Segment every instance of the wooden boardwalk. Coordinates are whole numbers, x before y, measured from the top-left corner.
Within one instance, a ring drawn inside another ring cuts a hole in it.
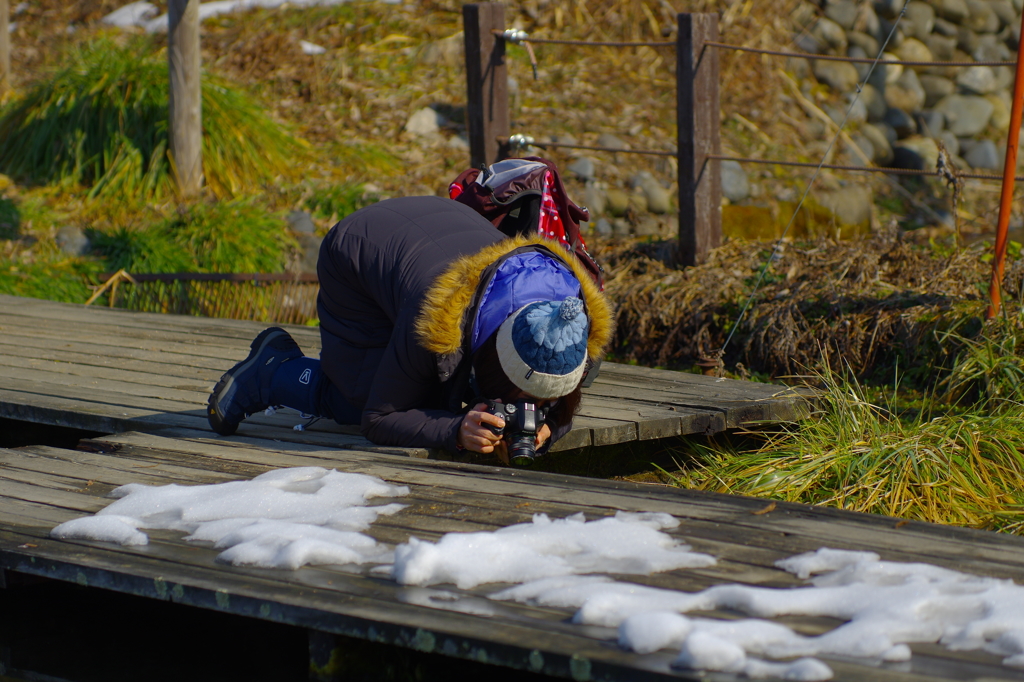
[[[176,429],[208,430],[204,409],[210,391],[222,373],[248,354],[250,340],[264,327],[261,323],[136,312],[58,303],[0,295],[0,417],[107,433],[133,430],[174,434]],[[583,406],[571,432],[554,446],[555,451],[669,437],[684,434],[712,434],[753,421],[791,421],[805,412],[804,400],[784,387],[606,363],[595,384],[585,391]],[[291,410],[272,416],[255,415],[241,425],[238,435],[425,457],[441,455],[423,450],[375,446],[360,436],[356,427],[344,427],[322,420],[305,432],[292,430],[302,420]],[[317,356],[320,348],[318,329],[292,326],[288,328],[307,355]]]
[[[98,511],[111,501],[103,496],[118,485],[134,482],[156,485],[213,483],[249,478],[273,468],[316,465],[375,476],[411,488],[407,509],[377,521],[367,533],[388,544],[404,543],[411,536],[433,541],[446,532],[486,530],[529,520],[538,511],[560,518],[580,511],[592,520],[621,510],[667,512],[682,522],[671,534],[718,558],[717,566],[620,579],[689,592],[722,583],[785,587],[801,583],[773,565],[776,560],[822,547],[876,551],[888,560],[921,561],[984,575],[1021,580],[1024,569],[1024,538],[783,503],[767,510],[765,501],[620,482],[581,479],[545,473],[389,456],[378,453],[254,439],[224,442],[197,432],[188,438],[168,438],[152,434],[126,433],[83,442],[78,451],[39,446],[0,450],[0,584],[16,575],[39,576],[300,627],[308,631],[314,664],[323,664],[339,635],[574,680],[630,681],[672,679],[736,680],[732,675],[703,675],[671,669],[672,651],[637,656],[614,645],[615,630],[571,624],[571,610],[533,607],[485,598],[498,587],[490,584],[473,590],[406,588],[354,566],[319,566],[290,571],[232,567],[214,562],[217,551],[202,543],[185,543],[175,531],[151,531],[149,545],[132,548],[97,542],[52,540],[47,532],[59,523]],[[1024,672],[1001,665],[999,657],[979,652],[951,652],[932,644],[914,644],[911,662],[875,665],[825,658],[840,681],[921,682],[928,680],[1022,680]],[[838,622],[822,618],[786,618],[780,621],[807,635],[825,632]],[[708,617],[735,618],[735,613],[711,612]]]

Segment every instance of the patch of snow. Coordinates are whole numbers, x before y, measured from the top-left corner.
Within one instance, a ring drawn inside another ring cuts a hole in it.
[[[631,514],[620,512],[615,516],[587,522],[583,513],[552,521],[546,514],[535,514],[532,523],[516,524],[493,532],[449,533],[435,544],[413,538],[395,549],[394,577],[399,584],[425,586],[450,582],[464,589],[491,582],[515,583],[558,576],[600,572],[643,575],[683,567],[713,566],[715,559],[709,555],[697,553],[660,530],[678,525],[678,521],[666,514]]]
[[[837,550],[822,548],[815,552],[807,553],[777,561],[776,566],[802,579],[806,579],[815,574],[839,570],[858,563],[878,561],[881,557],[873,552],[859,552],[844,550]]]
[[[102,23],[122,28],[126,28],[140,26],[149,20],[153,19],[159,12],[158,7],[148,2],[141,1],[128,4],[112,12],[101,19]]]
[[[359,531],[365,530],[381,515],[393,514],[404,507],[399,504],[366,506],[370,498],[407,496],[409,488],[390,485],[375,477],[338,472],[317,467],[302,467],[267,472],[251,480],[197,486],[125,484],[110,493],[117,500],[93,516],[69,521],[51,530],[52,538],[107,541],[125,545],[144,545],[149,539],[139,528],[180,530],[190,533],[185,540],[213,542],[215,547],[224,550],[217,559],[230,564],[292,569],[309,564],[384,563],[392,560],[390,551]]]
[[[139,520],[131,517],[111,514],[109,515],[84,517],[61,524],[51,531],[50,536],[57,539],[80,539],[112,542],[125,546],[140,546],[148,543],[148,536],[137,528],[140,524]]]
[[[952,650],[983,650],[1003,657],[1004,666],[1024,667],[1024,588],[1010,581],[976,576],[926,564],[882,561],[875,553],[824,549],[779,561],[776,565],[802,578],[817,574],[808,587],[781,589],[721,584],[693,594],[589,577],[568,576],[557,580],[533,581],[497,592],[491,598],[544,606],[577,608],[574,623],[618,627],[620,645],[643,654],[666,648],[680,650],[675,666],[740,673],[749,677],[780,676],[786,679],[819,680],[832,676],[825,663],[809,657],[831,655],[889,662],[910,660],[910,642],[936,642]],[[755,619],[728,621],[685,617],[685,612],[727,609],[761,617],[790,615],[825,616],[847,621],[820,636],[804,637],[779,624]],[[801,658],[794,662],[770,663],[755,657],[774,659]]]
[[[351,0],[216,0],[216,1],[200,3],[199,8],[199,17],[200,21],[220,15],[244,11],[257,8],[274,9],[286,4],[292,7],[325,6],[344,4]],[[141,24],[148,32],[164,32],[168,30],[168,15],[165,14]]]
[[[726,583],[690,593],[613,580],[607,573],[643,575],[680,568],[711,566],[715,558],[696,552],[664,532],[680,523],[668,514],[619,512],[616,516],[589,521],[581,514],[554,520],[540,513],[531,521],[488,532],[446,534],[434,543],[413,538],[392,550],[361,533],[381,515],[396,513],[402,504],[368,505],[369,499],[407,495],[408,489],[368,476],[311,467],[270,471],[249,481],[194,486],[129,484],[113,491],[116,501],[95,515],[61,524],[50,535],[140,546],[148,541],[144,528],[188,531],[187,541],[208,541],[221,551],[217,560],[233,564],[292,569],[308,564],[376,564],[370,574],[388,576],[408,587],[397,594],[404,602],[489,618],[497,613],[495,601],[514,601],[534,606],[575,609],[573,623],[617,628],[619,646],[642,655],[669,649],[677,652],[674,668],[718,671],[748,677],[814,681],[831,679],[833,672],[819,657],[857,658],[872,663],[910,661],[912,643],[937,643],[951,650],[980,650],[1003,657],[1003,665],[1024,669],[1024,588],[1010,581],[975,576],[927,564],[883,561],[877,554],[824,548],[778,561],[776,565],[807,582],[796,588],[770,588]],[[824,616],[844,622],[821,635],[808,636],[766,619],[784,616]],[[466,589],[486,583],[513,583],[486,598],[427,587],[447,583]],[[727,620],[688,616],[690,612],[724,610],[745,614],[746,618]]]
[[[307,55],[318,55],[323,54],[328,50],[321,46],[301,39],[299,42],[303,53]]]

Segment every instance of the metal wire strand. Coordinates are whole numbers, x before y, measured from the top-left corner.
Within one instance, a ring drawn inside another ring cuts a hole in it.
[[[537,142],[531,138],[527,144],[544,149],[551,148],[564,148],[630,154],[652,155],[657,156],[676,157],[679,153],[674,150],[667,151],[655,150],[631,149],[597,146],[547,142]],[[511,138],[502,136],[497,138],[497,141],[502,144],[507,143]]]
[[[744,163],[750,163],[796,167],[813,168],[860,172],[875,172],[895,175],[916,176],[937,176],[937,171],[896,168],[890,167],[859,166],[832,164],[824,164],[740,157],[715,154],[710,154],[706,158],[722,161],[726,160]],[[962,178],[985,180],[1003,180],[1001,175],[960,172],[956,174]],[[1024,181],[1024,176],[1018,176],[1015,180]]]
[[[595,41],[560,39],[546,39],[530,37],[525,31],[493,29],[492,34],[509,42],[517,43],[557,44],[581,46],[606,47],[651,47],[655,48],[676,47],[676,41]]]
[[[708,46],[750,53],[789,57],[795,57],[816,60],[841,62],[875,64],[879,59],[867,57],[861,58],[782,51],[754,48],[712,41],[703,43]],[[882,63],[888,65],[894,65],[928,67],[1014,66],[1017,64],[1013,61],[904,61],[883,59]]]
[[[769,257],[761,270],[752,292],[746,301],[721,348],[717,352],[719,357],[724,356],[725,351],[753,301],[764,279],[768,269],[774,261],[803,204],[806,200],[829,154],[839,138],[854,106],[858,101],[863,90],[863,84],[867,83],[881,59],[884,52],[906,12],[906,4],[904,4],[877,55],[858,87],[856,95],[851,101],[842,120],[838,125],[837,129],[807,185],[782,234],[777,241]]]

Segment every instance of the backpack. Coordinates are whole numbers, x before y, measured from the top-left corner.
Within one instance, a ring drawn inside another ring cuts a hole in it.
[[[579,260],[602,292],[604,288],[603,270],[588,252],[580,231],[580,222],[590,220],[589,212],[569,200],[555,164],[541,157],[526,157],[518,159],[507,159],[481,169],[471,168],[461,173],[449,186],[449,198],[473,208],[507,236],[538,234],[559,243]]]

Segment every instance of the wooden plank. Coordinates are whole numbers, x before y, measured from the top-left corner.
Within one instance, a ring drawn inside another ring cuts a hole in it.
[[[449,638],[454,646],[444,647],[444,654],[569,678],[584,663],[594,678],[613,680],[680,679],[666,667],[661,671],[645,670],[650,663],[583,633],[596,631],[553,620],[519,619],[505,615],[516,613],[515,605],[489,603],[495,614],[485,619],[404,601],[343,592],[334,595],[331,584],[311,587],[277,583],[257,577],[237,568],[231,571],[185,566],[141,556],[139,552],[120,552],[85,546],[76,551],[66,542],[57,543],[41,536],[0,531],[0,546],[37,545],[30,549],[6,551],[0,558],[3,568],[37,574],[66,575],[65,579],[153,598],[165,598],[173,591],[175,602],[209,608],[429,651]],[[543,652],[541,666],[530,666],[530,652]],[[126,572],[123,555],[131,555],[131,572]],[[314,576],[316,572],[304,569],[295,575]],[[378,581],[377,593],[389,585]],[[429,636],[429,648],[423,648],[424,636]],[[334,573],[332,579],[344,578],[343,574]],[[614,631],[602,629],[606,637]]]
[[[195,400],[188,402],[176,399],[179,395],[169,389],[150,389],[147,393],[163,393],[166,397],[150,397],[133,395],[131,385],[117,385],[99,380],[79,380],[75,377],[40,372],[31,378],[13,376],[16,372],[8,371],[4,376],[5,389],[0,389],[0,416],[42,423],[50,423],[97,431],[115,432],[140,429],[148,430],[179,426],[208,431],[205,409],[205,397],[197,393]],[[290,439],[307,439],[310,431],[296,432],[292,427],[303,421],[293,410],[269,416],[254,415],[242,423],[240,430],[273,438]],[[317,424],[321,442],[339,447],[357,445],[374,447],[364,438],[350,434],[351,427],[340,426],[326,419]]]
[[[61,491],[21,482],[0,478],[0,497],[28,502],[42,503],[80,513],[95,513],[109,504],[109,500],[105,500],[88,495],[65,490]]]
[[[19,330],[10,330],[0,325],[7,343],[20,343],[26,345],[33,345],[55,351],[67,351],[94,355],[100,357],[109,357],[135,359],[146,361],[201,368],[223,372],[236,361],[244,358],[247,353],[241,352],[236,359],[228,358],[209,357],[200,353],[188,354],[181,353],[177,354],[166,353],[161,349],[135,347],[127,342],[122,345],[107,343],[97,343],[94,338],[69,340],[56,338],[42,330],[35,333],[23,333]]]
[[[382,614],[399,612],[400,624],[421,623],[415,610],[396,609],[394,603],[411,605],[400,598],[404,588],[390,587],[391,593],[378,582],[328,569],[305,569],[278,579],[269,579],[266,571],[217,567],[206,577],[212,582],[214,594],[206,594],[204,603],[199,595],[179,590],[177,600],[226,610],[246,609],[245,601],[236,599],[246,588],[256,594],[260,609],[287,606],[300,594],[310,608],[318,609],[322,618],[323,605],[335,606],[349,618],[354,610],[372,614],[372,622],[379,622]],[[144,550],[112,549],[92,543],[59,543],[61,554],[57,559],[66,561],[74,546],[83,547],[76,559],[67,565],[67,578],[88,584],[111,587],[114,581],[102,575],[104,568],[96,569],[97,553],[109,555],[108,563],[122,569],[128,566],[131,572],[120,576],[116,589],[134,592],[134,587],[125,584],[139,577],[141,564],[148,562],[157,569],[150,571],[147,596],[161,597],[158,585],[162,584],[164,596],[175,585],[193,587],[202,571],[210,572],[212,551],[203,547],[183,547],[170,534],[153,533],[154,541]],[[930,672],[931,677],[907,676],[902,673],[892,677],[854,664],[829,661],[841,679],[863,679],[859,675],[867,674],[867,679],[959,679],[1004,673],[996,658],[975,655],[961,656],[956,652],[923,652],[915,665]],[[581,636],[556,613],[528,612],[517,605],[497,604],[495,615],[485,620],[487,634],[502,637],[520,627],[525,627],[534,639]],[[6,548],[0,560],[4,569],[16,563],[19,554],[6,550],[7,545],[21,539],[19,546],[31,544],[31,557],[45,559],[46,552],[55,553],[54,544],[41,529],[33,533],[19,532],[0,536],[0,545]],[[464,615],[435,611],[423,616],[433,632],[446,631],[449,625],[481,633],[464,622],[477,620]],[[707,582],[698,576],[682,576],[671,584],[694,587]],[[808,621],[794,626],[805,633],[826,629],[819,623]],[[36,505],[19,519],[35,519],[36,515],[49,513]],[[267,594],[276,590],[281,596],[267,600]],[[58,568],[45,567],[49,576],[59,572]],[[255,608],[246,615],[268,615]],[[291,616],[280,615],[281,622],[294,622]],[[574,650],[580,653],[579,642],[573,642]],[[606,630],[603,637],[612,637],[614,633]],[[635,665],[639,662],[624,661],[622,665]],[[8,514],[0,514],[7,526]],[[188,576],[184,581],[173,578],[182,575]],[[334,592],[337,596],[329,597],[323,592]],[[632,655],[616,651],[618,655],[628,657]],[[587,637],[588,642],[601,642]],[[39,562],[32,564],[37,571]]]
[[[121,406],[114,410],[108,405],[89,402],[89,395],[84,391],[64,397],[50,396],[33,392],[0,388],[0,417],[22,421],[52,425],[105,433],[115,433],[125,431],[158,429],[170,426],[183,426],[195,429],[203,428],[202,420],[196,415],[179,415]],[[11,383],[11,380],[4,379],[4,384]]]
[[[61,349],[41,348],[38,343],[26,344],[15,344],[0,340],[0,361],[6,362],[11,358],[18,358],[24,362],[41,361],[50,361],[74,367],[84,367],[100,369],[109,368],[121,369],[150,377],[153,381],[176,381],[180,384],[195,382],[212,387],[223,373],[222,369],[207,369],[177,364],[155,362],[130,358],[91,354]]]
[[[745,584],[790,587],[803,584],[790,575],[774,568],[761,573],[771,576],[766,580],[754,581],[742,580],[751,576],[750,567],[735,565],[720,561],[713,574],[705,576],[699,573],[658,574],[651,576],[632,576],[635,582],[660,588],[692,592],[701,590],[726,580]],[[0,508],[6,523],[48,529],[75,516],[44,505],[34,505],[28,509],[21,509],[25,514],[10,513],[8,504],[0,497]],[[314,572],[317,580],[303,580],[303,584],[321,584],[332,585],[334,589],[341,589],[340,584],[348,581],[351,585],[347,591],[361,591],[360,580],[346,569],[340,577],[334,574],[337,569],[327,566],[305,568],[303,574],[278,574],[281,580],[292,582],[300,575],[307,577]],[[394,538],[380,531],[389,529],[378,521],[370,532],[379,540],[393,543],[406,541],[411,530],[424,539],[435,540],[438,534],[414,526],[410,529],[399,529],[393,522]],[[839,623],[832,619],[790,617],[786,623],[803,634],[821,634]],[[518,612],[550,620],[564,620],[569,611],[562,609],[511,604],[511,608]],[[161,531],[150,531],[154,546],[159,548],[161,555],[173,560],[177,554],[175,544],[178,534]],[[492,591],[492,587],[484,586],[470,591],[480,595]],[[483,527],[469,527],[468,530],[493,529],[494,524],[484,524]],[[722,617],[730,618],[734,615],[726,612],[709,612]],[[354,575],[367,575],[365,569]],[[192,544],[190,548],[206,546]]]
[[[218,346],[198,343],[199,336],[193,336],[191,341],[149,340],[137,337],[133,334],[120,333],[115,329],[108,328],[101,332],[89,332],[80,334],[56,333],[50,329],[36,325],[14,325],[5,321],[2,330],[7,337],[31,339],[38,338],[64,338],[77,344],[87,344],[94,347],[113,347],[119,349],[129,349],[154,353],[164,356],[164,361],[180,361],[188,365],[194,358],[218,360],[227,367],[245,357],[248,352],[248,344],[239,343],[233,347]]]
[[[29,364],[5,359],[0,361],[0,376],[13,387],[18,381],[38,384],[40,392],[62,391],[62,387],[80,388],[109,394],[123,394],[132,404],[139,405],[138,398],[150,398],[168,402],[165,409],[174,410],[186,406],[192,408],[197,405],[204,406],[213,387],[197,385],[193,388],[179,388],[180,384],[169,386],[160,385],[156,382],[146,382],[146,376],[107,369],[100,371],[78,370],[60,363],[40,364],[34,367],[18,366]],[[45,390],[42,385],[49,385]]]
[[[136,313],[0,296],[0,325],[5,339],[0,343],[0,376],[4,376],[7,401],[0,405],[0,415],[99,431],[120,431],[129,428],[206,428],[200,415],[211,387],[224,371],[247,354],[249,340],[262,325],[242,322],[224,328],[196,318]],[[581,412],[573,431],[553,446],[552,452],[693,433],[709,434],[753,420],[793,418],[797,400],[750,400],[771,395],[780,388],[733,381],[706,383],[710,378],[606,363],[595,386],[585,392]],[[320,421],[310,431],[285,433],[299,421],[293,416],[256,416],[242,424],[243,435],[276,438],[293,442],[306,440],[319,445],[381,449],[361,439],[356,429]],[[387,452],[452,459],[453,455],[439,451],[388,448]],[[297,327],[294,332],[307,340],[316,338],[316,331]],[[336,439],[327,433],[354,436],[360,440]]]
[[[626,401],[614,395],[605,396],[593,393],[589,393],[584,396],[581,414],[610,418],[615,417],[621,420],[631,419],[635,423],[639,440],[650,440],[694,433],[715,433],[725,429],[725,420],[723,415],[716,410],[698,409],[683,407],[678,408],[660,403],[634,400]]]
[[[87,402],[90,397],[85,391],[69,397],[58,397],[0,389],[0,416],[21,421],[49,424],[105,433],[115,433],[138,430],[177,433],[182,426],[187,433],[204,433],[211,437],[218,437],[208,430],[205,414],[182,414],[159,412],[125,406],[112,406]],[[340,426],[329,424],[321,431],[295,431],[289,426],[274,426],[246,421],[239,427],[239,433],[244,437],[294,443],[308,443],[316,446],[336,448],[340,451],[353,448],[392,455],[426,458],[432,454],[421,448],[402,448],[395,446],[378,446],[361,437],[342,433]],[[280,424],[286,424],[284,416],[260,419],[278,419]]]
[[[634,422],[621,420],[590,416],[584,413],[581,407],[581,412],[573,419],[574,428],[590,429],[592,445],[599,446],[617,444],[636,440],[637,436],[636,426]]]
[[[719,542],[698,549],[702,551],[722,549],[718,564],[712,569],[695,569],[683,575],[661,574],[650,576],[632,576],[634,581],[655,587],[687,591],[696,591],[707,588],[724,580],[741,584],[778,587],[791,587],[802,583],[789,574],[773,567],[771,562],[789,555],[770,552],[764,566],[755,566],[742,560],[734,560],[730,555],[736,555],[739,548],[735,545]],[[423,540],[435,541],[446,532],[487,531],[503,526],[528,521],[529,517],[512,517],[499,513],[492,513],[486,520],[457,517],[445,517],[438,504],[415,497],[402,500],[436,513],[428,515],[406,510],[394,516],[380,518],[367,533],[379,541],[394,545],[407,541],[411,534]],[[8,524],[42,528],[48,531],[61,523],[81,516],[83,512],[46,504],[0,497],[0,517]],[[801,623],[800,628],[805,632],[809,626]]]
[[[89,494],[103,495],[107,493],[87,484],[93,483],[110,488],[135,482],[163,485],[171,483],[182,484],[194,484],[198,482],[222,482],[253,477],[270,469],[270,467],[247,467],[243,470],[233,466],[232,471],[223,471],[208,460],[204,461],[202,467],[196,466],[196,459],[192,457],[193,466],[183,466],[166,461],[153,463],[148,460],[137,461],[120,456],[108,456],[45,446],[33,446],[16,450],[0,449],[0,477],[15,477],[17,471],[33,472],[59,477],[67,484],[83,490],[89,488]]]
[[[75,315],[69,311],[62,316],[52,319],[42,319],[38,317],[3,314],[4,331],[18,331],[24,334],[43,332],[49,337],[75,340],[94,337],[107,341],[113,336],[115,347],[123,347],[125,336],[153,348],[161,348],[168,344],[173,348],[183,347],[189,349],[210,349],[211,356],[229,357],[243,348],[247,350],[252,339],[248,334],[239,334],[228,337],[183,329],[115,325],[94,320],[87,312]]]
[[[109,381],[119,386],[129,384],[142,395],[146,395],[147,386],[158,391],[162,389],[177,391],[191,399],[208,396],[219,376],[211,380],[197,380],[187,383],[181,378],[123,369],[119,367],[102,367],[44,359],[28,358],[0,353],[0,376],[5,376],[9,370],[15,370],[22,375],[38,372],[60,375],[64,374],[87,379]],[[155,391],[152,397],[161,397]]]
[[[627,388],[631,387],[642,390],[649,387],[659,393],[665,392],[683,395],[699,395],[703,393],[712,398],[719,398],[729,404],[735,401],[786,400],[813,398],[813,394],[803,388],[711,377],[702,375],[611,363],[604,363],[611,366],[605,371],[605,364],[594,384]]]
[[[570,432],[561,438],[551,446],[548,452],[552,454],[555,453],[573,449],[588,447],[594,444],[592,430],[574,418],[573,428]]]
[[[365,588],[359,589],[360,580],[343,575],[339,577],[337,573],[332,574],[329,569],[312,569],[314,573],[324,573],[326,577],[330,577],[326,584],[333,585],[338,582],[340,577],[341,582],[348,582],[344,589],[348,593],[365,590]],[[791,627],[795,627],[797,631],[806,634],[818,634],[828,629],[832,625],[823,625],[820,620],[816,619],[812,620],[798,620],[794,623],[790,623]],[[173,557],[178,559],[176,549],[173,545],[173,543],[163,542],[159,540],[152,545],[159,550],[156,555]],[[952,663],[958,665],[964,665],[963,660],[956,660],[957,652],[946,652],[940,649],[931,653],[941,659],[943,652],[948,659],[945,663]],[[529,614],[530,619],[537,619],[537,617],[546,617],[547,620],[557,619],[557,613],[554,615],[546,614],[539,609],[533,609]],[[981,664],[985,664],[984,660],[977,660],[977,658],[983,658],[983,656],[969,656],[971,658],[976,658],[967,663]],[[518,610],[518,605],[497,604],[497,606],[503,608],[509,608],[512,610]],[[304,569],[302,571],[293,575],[297,577],[302,575],[309,576],[310,569]],[[200,558],[200,565],[202,565],[202,557],[200,552],[195,552],[193,555]],[[373,592],[374,596],[379,596],[380,590],[375,586]],[[316,583],[316,581],[300,581],[304,584],[310,585]],[[690,589],[701,589],[701,587],[690,585]],[[993,657],[989,656],[989,662],[991,665]],[[153,556],[154,552],[147,552],[148,555]],[[5,512],[4,518],[10,518]],[[722,614],[728,618],[729,614],[724,613]],[[339,587],[333,588],[337,590],[343,589]],[[535,628],[539,624],[535,624]]]
[[[169,452],[161,459],[159,451],[131,449],[109,456],[34,446],[0,454],[0,477],[69,492],[81,492],[95,496],[104,495],[115,486],[135,482],[157,485],[186,482],[191,475],[193,483],[212,483],[253,477],[272,468],[264,466],[246,466],[241,469],[223,461],[212,461],[207,457]],[[400,501],[411,506],[399,514],[377,522],[370,533],[379,540],[392,543],[405,542],[410,532],[424,539],[434,539],[445,532],[482,530],[529,521],[534,513],[541,511],[561,517],[575,513],[581,509],[556,503],[538,504],[524,503],[513,497],[497,497],[477,492],[463,492],[456,496],[435,486],[421,486]],[[765,564],[768,571],[736,563],[728,572],[730,580],[752,584],[777,583],[782,572],[772,567],[772,562],[788,554],[775,552]],[[718,541],[716,556],[744,554],[747,548]],[[722,567],[715,567],[714,575],[722,575]],[[703,589],[691,584],[685,589]],[[168,459],[181,465],[167,464]],[[138,464],[151,461],[158,464]],[[682,589],[677,584],[671,589]],[[15,461],[20,455],[24,461]],[[721,551],[724,546],[732,550]]]
[[[882,552],[886,558],[907,557],[899,560],[941,561],[954,568],[969,564],[980,573],[1002,577],[1018,576],[1024,561],[1024,538],[960,528],[915,522],[896,528],[897,519],[780,502],[770,514],[753,515],[766,505],[762,500],[624,482],[577,478],[538,472],[465,464],[409,460],[381,460],[367,453],[352,452],[344,461],[330,460],[324,466],[379,476],[394,483],[443,487],[460,494],[484,494],[492,497],[515,496],[522,501],[588,507],[593,514],[606,515],[617,510],[638,511],[664,511],[682,519],[685,528],[707,527],[711,538],[730,532],[744,535],[742,542],[757,542],[758,537],[791,549],[796,553],[834,544],[839,537],[845,546]],[[282,453],[188,441],[180,448],[268,466],[312,466],[319,459],[314,451]],[[125,442],[145,442],[147,447],[173,440],[135,434],[125,434],[110,440]]]
[[[659,392],[677,393],[683,395],[699,395],[703,393],[712,398],[720,398],[728,404],[737,401],[810,399],[814,397],[812,392],[798,387],[712,377],[696,374],[606,362],[594,383],[611,386],[630,387],[641,389],[649,387]]]
[[[252,321],[144,312],[98,306],[88,306],[0,294],[0,316],[14,318],[23,317],[52,322],[68,321],[105,324],[114,327],[159,331],[173,330],[227,339],[250,340],[266,325]],[[279,325],[286,329],[301,343],[319,345],[319,331],[304,325]]]
[[[720,123],[718,49],[706,49],[705,42],[718,41],[718,15],[713,13],[687,14],[678,14],[677,53],[677,100],[679,216],[679,257],[682,264],[688,266],[702,263],[709,252],[720,245],[722,240],[720,199],[721,193],[720,163],[707,160],[708,155],[720,153],[719,127]]]
[[[776,572],[780,572],[778,571],[776,570]]]
[[[674,406],[687,409],[721,410],[727,428],[737,428],[745,424],[762,421],[796,421],[806,417],[810,411],[807,399],[786,387],[771,385],[752,385],[745,391],[740,387],[727,385],[717,386],[688,385],[682,382],[671,382],[657,378],[652,379],[636,377],[629,379],[612,376],[605,377],[603,373],[584,395],[595,395],[629,401],[652,401],[656,404]]]
[[[103,413],[94,406],[101,404],[109,406],[110,413],[101,417],[74,415],[63,424],[98,431],[123,431],[131,428],[126,420],[142,420],[148,425],[185,426],[202,428],[206,421],[205,406],[208,396],[207,391],[183,390],[174,382],[145,382],[143,376],[112,373],[120,380],[107,380],[108,372],[85,371],[74,372],[53,362],[47,367],[25,369],[15,366],[21,363],[0,361],[0,373],[7,387],[32,393],[34,398],[22,398],[25,402],[45,407],[48,400],[38,397],[74,398],[93,405],[92,413]],[[579,433],[570,433],[557,444],[561,450],[593,444],[610,444],[635,439],[635,425],[610,419],[584,419],[580,420]],[[249,430],[253,425],[287,427],[301,423],[301,418],[283,413],[272,417],[255,415],[244,422],[242,428]],[[353,430],[322,420],[317,427],[334,433]],[[10,406],[11,413],[4,409],[6,391],[0,391],[0,416],[13,416],[15,405]],[[48,423],[53,411],[41,412],[25,420]],[[76,411],[82,408],[64,401],[57,409]],[[198,418],[197,422],[181,421],[180,414]],[[20,418],[26,418],[28,404],[20,406]],[[361,436],[357,445],[373,446]],[[595,439],[584,428],[599,432]],[[126,378],[137,379],[128,384]]]
[[[559,505],[542,505],[524,509],[524,505],[506,497],[496,498],[480,494],[461,494],[457,500],[442,493],[433,493],[434,487],[421,487],[414,490],[412,495],[400,501],[412,505],[397,515],[377,522],[370,533],[380,540],[393,543],[404,542],[411,531],[424,539],[434,539],[445,532],[487,529],[527,521],[535,511],[544,511],[561,517],[577,512],[580,508],[554,509]],[[726,559],[726,563],[707,570],[697,570],[692,573],[715,578],[720,581],[726,574],[730,581],[756,584],[787,585],[799,582],[773,566],[775,559],[791,555],[792,548],[771,552],[762,560],[763,568],[755,570],[749,565],[749,538],[741,539],[742,545],[723,542],[718,532],[716,556]],[[691,577],[684,577],[683,582],[668,575],[657,575],[646,578],[638,578],[642,583],[670,589],[698,590],[713,583],[705,581],[696,586]],[[51,504],[59,503],[67,507],[81,508],[71,500],[80,499],[68,494],[67,500],[47,498]],[[72,493],[82,492],[94,496],[101,495],[104,491],[96,487],[89,487],[85,490],[60,488]],[[201,473],[196,479],[195,483],[218,482]],[[683,538],[690,542],[693,529],[690,525]],[[55,487],[46,481],[36,481],[36,486]],[[741,563],[729,564],[728,553]],[[267,468],[248,472],[250,476],[257,475]],[[149,477],[139,481],[160,484]],[[453,516],[451,511],[456,509],[463,513]],[[57,448],[49,450],[59,455]],[[180,482],[175,479],[162,482]]]

